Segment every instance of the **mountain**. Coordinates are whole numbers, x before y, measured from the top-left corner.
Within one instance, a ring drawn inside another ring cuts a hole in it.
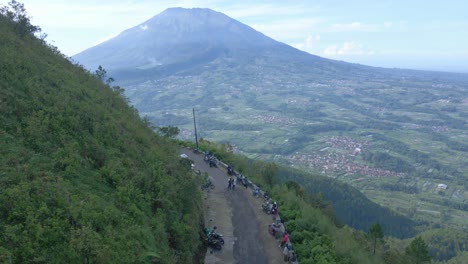
[[[234,50],[254,50],[287,48],[287,46],[269,38],[247,26],[220,13],[207,9],[196,8],[192,9],[170,8],[149,20],[137,26],[123,32],[115,38],[87,50],[72,57],[89,68],[97,68],[101,63],[108,70],[121,69],[130,69],[135,68],[144,69],[169,65],[176,63],[189,62],[194,59],[208,60],[217,54]]]
[[[181,8],[170,8],[139,25],[124,31],[116,37],[73,56],[73,59],[82,64],[89,69],[96,69],[100,64],[116,77],[120,78],[119,83],[126,83],[131,79],[135,78],[147,80],[153,80],[159,76],[178,74],[187,74],[200,68],[210,65],[217,68],[236,72],[248,65],[255,67],[265,67],[272,64],[272,71],[280,64],[285,65],[280,69],[291,73],[298,71],[297,66],[304,67],[320,67],[320,72],[329,67],[342,66],[347,67],[348,64],[326,59],[303,52],[268,37],[250,27],[213,10],[200,8],[187,9]],[[246,73],[251,72],[252,68],[247,68]],[[367,67],[354,65],[356,67]]]
[[[254,158],[273,161],[329,176],[353,185],[374,201],[410,217],[425,226],[440,222],[440,215],[444,215],[443,224],[463,229],[468,203],[466,187],[468,183],[468,164],[464,160],[468,153],[467,135],[468,103],[468,74],[378,68],[326,59],[306,53],[272,39],[220,13],[207,9],[189,9],[175,8],[168,10],[104,43],[91,48],[72,58],[92,70],[101,65],[123,86],[130,101],[155,126],[179,126],[182,138],[193,139],[192,107],[196,109],[199,137],[232,145],[234,150]],[[438,188],[439,184],[448,185],[447,189]]]

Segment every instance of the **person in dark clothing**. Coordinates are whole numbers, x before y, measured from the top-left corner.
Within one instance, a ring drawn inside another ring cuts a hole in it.
[[[234,170],[232,166],[230,165],[228,165],[227,170],[228,175],[233,175],[234,174]]]

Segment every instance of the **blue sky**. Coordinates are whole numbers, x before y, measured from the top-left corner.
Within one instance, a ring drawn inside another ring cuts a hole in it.
[[[142,23],[170,7],[202,7],[214,9],[246,24],[272,38],[313,54],[328,58],[382,67],[468,72],[468,1],[464,0],[345,0],[341,1],[335,0],[248,1],[244,0],[142,0],[138,1],[124,0],[102,0],[98,1],[84,0],[69,1],[49,0],[18,0],[24,3],[28,13],[32,18],[32,23],[41,27],[48,36],[47,40],[68,56],[70,56],[117,35],[124,30]],[[4,6],[8,1],[1,1]]]

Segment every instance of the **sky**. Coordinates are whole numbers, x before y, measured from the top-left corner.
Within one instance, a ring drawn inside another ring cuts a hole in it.
[[[170,7],[180,7],[191,8],[196,7],[209,8],[223,13],[253,28],[274,39],[315,55],[332,59],[380,67],[462,72],[468,73],[468,1],[464,0],[284,0],[157,0],[101,0],[97,1],[85,0],[17,0],[24,4],[33,25],[41,26],[42,32],[49,34],[46,40],[67,56],[71,56],[118,35],[122,31],[141,24]],[[9,0],[0,0],[0,5],[6,5]]]

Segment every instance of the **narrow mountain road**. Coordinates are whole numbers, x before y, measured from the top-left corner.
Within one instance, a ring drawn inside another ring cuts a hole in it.
[[[181,151],[188,155],[190,159],[194,162],[195,168],[206,174],[207,172],[216,189],[206,192],[204,202],[205,226],[211,227],[216,226],[219,233],[224,234],[225,244],[222,250],[216,251],[208,249],[204,263],[253,263],[257,264],[270,263],[274,264],[279,263],[283,263],[282,249],[278,247],[279,242],[268,233],[268,225],[273,222],[272,217],[263,213],[261,209],[262,198],[255,198],[252,194],[252,189],[240,185],[235,187],[235,190],[228,190],[228,176],[226,170],[220,166],[219,168],[210,168],[208,164],[203,161],[203,154],[195,154],[192,150],[184,149]]]

